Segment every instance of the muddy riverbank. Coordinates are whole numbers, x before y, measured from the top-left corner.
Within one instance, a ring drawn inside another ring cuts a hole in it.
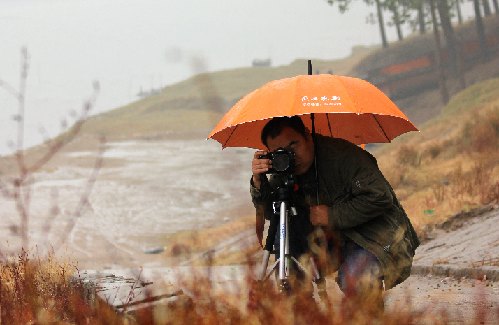
[[[248,149],[222,149],[218,143],[201,139],[185,140],[135,141],[107,143],[103,154],[104,164],[94,178],[91,162],[96,157],[96,151],[78,151],[62,152],[57,159],[65,161],[63,165],[34,174],[30,181],[32,190],[29,205],[29,225],[30,245],[42,254],[52,248],[61,256],[66,256],[78,262],[81,267],[103,269],[121,267],[136,267],[149,263],[159,264],[162,260],[150,261],[150,256],[142,253],[149,247],[160,245],[169,235],[181,231],[202,229],[222,224],[253,212],[249,194],[250,163],[253,151]],[[18,231],[19,217],[13,200],[4,199],[0,200],[2,215],[0,221],[0,235],[3,252],[14,252],[20,247],[21,241]],[[93,177],[95,183],[84,205],[80,205],[85,189]]]

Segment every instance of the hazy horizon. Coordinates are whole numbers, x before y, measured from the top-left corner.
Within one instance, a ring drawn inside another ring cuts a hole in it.
[[[27,47],[30,59],[26,104],[26,145],[30,146],[42,141],[39,129],[43,126],[51,137],[61,132],[60,119],[68,117],[71,110],[79,110],[92,91],[92,82],[99,81],[101,89],[93,115],[116,108],[136,100],[138,91],[162,87],[185,79],[200,72],[251,66],[252,59],[271,59],[273,66],[284,65],[300,58],[330,60],[348,56],[355,45],[374,45],[380,43],[378,26],[366,24],[366,16],[375,10],[359,1],[354,3],[351,10],[342,15],[325,1],[276,0],[271,2],[263,0],[248,1],[224,0],[213,2],[198,0],[106,0],[27,0],[23,1],[3,0],[0,4],[0,41],[4,44],[0,64],[0,79],[18,89],[21,47]],[[15,100],[0,88],[0,154],[8,152],[7,141],[15,139],[15,123],[11,117],[18,112]],[[387,27],[389,41],[397,40],[394,27]],[[193,59],[203,62],[203,67],[193,66]]]

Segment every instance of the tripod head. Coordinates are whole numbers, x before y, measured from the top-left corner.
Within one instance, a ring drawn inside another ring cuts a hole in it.
[[[294,190],[296,182],[295,177],[292,173],[285,173],[287,174],[282,174],[275,176],[279,178],[275,188],[272,192],[274,198],[274,202],[288,201],[289,202],[291,198],[291,194]]]
[[[296,180],[294,174],[290,173],[283,174],[277,175],[279,181],[275,184],[274,189],[272,192],[273,200],[272,204],[274,215],[279,215],[280,211],[279,208],[282,202],[285,202],[287,207],[291,210],[291,215],[297,215],[296,209],[293,204],[292,199],[291,193],[295,191]]]

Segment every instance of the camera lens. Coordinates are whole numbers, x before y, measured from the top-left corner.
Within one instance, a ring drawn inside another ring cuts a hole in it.
[[[275,156],[272,163],[272,167],[278,172],[283,172],[287,170],[290,166],[290,156],[287,154],[280,153],[282,154],[280,154],[275,155]]]

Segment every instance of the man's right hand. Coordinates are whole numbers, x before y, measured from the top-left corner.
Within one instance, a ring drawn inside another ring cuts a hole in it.
[[[252,175],[253,184],[255,188],[260,189],[261,184],[260,175],[268,171],[272,164],[270,159],[260,159],[259,157],[262,155],[266,155],[268,151],[257,151],[254,155],[252,162],[252,169],[253,177]]]

